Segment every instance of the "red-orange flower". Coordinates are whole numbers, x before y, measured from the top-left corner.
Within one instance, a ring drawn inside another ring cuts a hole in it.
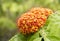
[[[37,7],[38,8],[33,8],[29,11],[36,14],[41,13],[39,14],[43,14],[47,16],[48,16],[54,12],[52,10],[47,8],[43,8]]]
[[[18,19],[17,24],[20,32],[24,34],[28,34],[33,33],[39,30],[45,23],[47,19],[47,17],[50,13],[50,8],[49,10],[45,8],[34,8],[32,9],[27,13],[23,14],[22,14],[20,18]]]

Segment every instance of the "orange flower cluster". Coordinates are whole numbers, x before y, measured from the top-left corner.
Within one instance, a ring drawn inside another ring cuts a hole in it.
[[[48,17],[50,13],[51,15],[52,11],[50,9],[42,8],[32,8],[30,11],[24,14],[18,19],[17,24],[20,32],[24,34],[28,34],[33,33],[39,30],[45,23],[47,19],[47,15]]]

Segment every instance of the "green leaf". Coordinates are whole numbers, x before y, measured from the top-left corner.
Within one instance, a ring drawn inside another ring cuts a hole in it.
[[[37,38],[40,38],[40,31],[39,31],[35,33],[29,37],[29,41],[32,41]]]
[[[60,41],[60,13],[59,13],[55,12],[57,13],[51,15],[48,19],[47,22],[48,22],[46,26],[47,28],[45,34],[46,32],[46,37],[44,38],[48,37],[46,38],[49,39],[51,41]]]
[[[41,41],[42,38],[37,38],[32,41]]]
[[[44,37],[44,41],[49,41],[51,40],[46,37]]]
[[[26,37],[21,34],[16,34],[16,35],[12,37],[9,41],[26,41]]]

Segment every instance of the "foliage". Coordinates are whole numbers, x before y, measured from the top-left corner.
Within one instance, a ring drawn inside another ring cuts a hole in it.
[[[56,12],[55,14],[51,15],[48,19],[48,23],[46,31],[47,31],[47,39],[48,37],[50,41],[60,41],[60,32],[59,34],[60,30],[60,20],[59,16],[60,18],[60,13],[58,12],[59,13]]]

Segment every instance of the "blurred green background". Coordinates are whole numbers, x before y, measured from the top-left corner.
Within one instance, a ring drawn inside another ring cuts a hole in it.
[[[24,13],[28,11],[30,8],[35,7],[44,7],[52,9],[54,11],[56,11],[60,9],[60,0],[0,0],[0,41],[7,41],[18,32],[16,24],[16,22],[19,16]]]

